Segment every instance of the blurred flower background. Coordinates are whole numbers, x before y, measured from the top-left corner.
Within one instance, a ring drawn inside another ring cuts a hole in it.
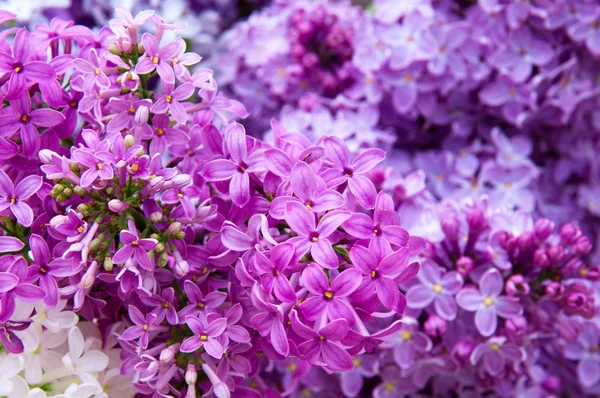
[[[600,395],[600,319],[596,302],[600,297],[600,4],[592,0],[202,0],[136,1],[0,0],[0,8],[15,15],[0,20],[5,28],[26,27],[47,44],[86,34],[90,37],[74,66],[83,77],[72,93],[80,117],[108,138],[133,128],[148,141],[147,174],[171,180],[177,171],[190,179],[153,191],[167,207],[139,210],[140,215],[159,224],[171,209],[189,234],[205,234],[199,251],[170,250],[167,262],[182,285],[175,286],[159,272],[149,298],[133,301],[110,267],[98,275],[100,283],[120,285],[125,326],[98,326],[98,313],[80,303],[38,301],[32,319],[67,306],[53,328],[39,326],[38,335],[60,328],[64,332],[60,354],[48,354],[47,364],[58,359],[85,383],[93,372],[120,379],[119,396],[134,396],[132,387],[143,396],[294,397],[512,396],[517,397],[579,397]],[[61,157],[40,154],[38,164],[49,181],[70,178],[59,163],[85,165],[79,187],[89,191],[94,180],[113,180],[111,165],[127,155],[88,157],[58,150],[45,139],[27,154],[26,139],[14,140],[28,159],[41,149],[56,151]],[[45,362],[35,376],[28,375],[29,352],[18,356],[6,355],[0,367],[0,396],[23,398],[55,379]],[[145,254],[164,244],[130,219],[110,260],[116,263],[135,262],[148,273],[155,268]],[[86,212],[73,203],[46,217],[69,243],[81,240]],[[29,227],[13,201],[43,189],[61,195],[60,184],[20,193],[21,183],[3,174],[3,214]],[[14,66],[4,67],[0,60],[5,110],[34,117],[35,110],[15,107],[8,82]],[[124,62],[138,31],[154,33],[140,40],[147,65]],[[105,300],[84,287],[84,268],[78,288],[61,286],[63,296]],[[181,264],[198,260],[212,266],[212,282],[200,271],[190,280]],[[109,150],[76,129],[72,142],[100,152]],[[233,120],[242,124],[248,137],[232,143]],[[189,355],[202,347],[211,356],[189,366]],[[4,388],[3,377],[16,385],[24,378],[32,391]],[[64,396],[102,396],[97,389],[78,393],[71,384]],[[109,202],[114,214],[142,204]],[[114,98],[100,105],[99,93],[119,86]],[[190,336],[173,332],[174,326],[189,319]],[[67,108],[50,104],[40,83],[40,97],[55,108],[68,118]],[[16,58],[4,34],[0,52]],[[140,122],[138,107],[152,114],[152,123]],[[15,159],[0,151],[2,171]],[[9,124],[24,135],[26,119]],[[241,289],[226,288],[222,280],[234,279]],[[90,365],[104,351],[104,367]],[[282,245],[297,254],[284,260]],[[128,71],[138,73],[129,86],[125,81]],[[159,227],[170,238],[181,232]],[[32,253],[36,264],[49,254]],[[165,43],[180,43],[171,55]],[[403,270],[390,268],[393,261],[403,264]],[[297,266],[308,258],[319,264]],[[40,128],[57,126],[46,119]],[[82,111],[84,99],[95,102]],[[85,317],[78,325],[74,311]],[[240,174],[247,185],[236,186]]]

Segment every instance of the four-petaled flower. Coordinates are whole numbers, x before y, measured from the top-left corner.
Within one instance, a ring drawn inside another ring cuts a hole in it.
[[[154,249],[158,243],[156,239],[151,238],[139,239],[139,233],[132,219],[127,221],[129,230],[120,231],[120,240],[123,245],[115,254],[112,259],[115,264],[121,264],[133,257],[138,264],[143,268],[148,270],[152,270],[152,264],[148,256],[148,251]]]
[[[33,209],[25,202],[42,187],[43,181],[40,176],[28,176],[21,180],[15,188],[13,182],[3,170],[0,170],[0,212],[9,209],[20,223],[27,228],[32,224],[34,217]]]

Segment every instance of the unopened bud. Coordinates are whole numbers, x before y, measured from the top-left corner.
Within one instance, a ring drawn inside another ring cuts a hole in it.
[[[191,386],[195,385],[197,381],[197,374],[195,366],[191,363],[189,363],[186,370],[185,375],[185,379],[187,384]]]
[[[123,202],[117,199],[113,199],[108,202],[108,206],[109,210],[115,213],[120,213],[128,209],[129,208],[129,204]]]
[[[149,109],[147,106],[141,105],[136,111],[134,119],[135,123],[139,126],[147,124],[149,115]]]
[[[113,187],[110,187],[106,188],[106,193],[110,196],[112,196],[114,193],[114,189]]]
[[[124,139],[125,147],[128,149],[135,145],[135,139],[133,135],[129,134],[127,134]]]
[[[536,238],[541,241],[544,241],[554,232],[555,224],[551,221],[547,219],[543,218],[539,219],[535,222],[534,229],[534,233]]]
[[[106,271],[111,272],[114,266],[112,259],[110,256],[108,256],[104,258],[103,267]]]
[[[185,239],[185,232],[183,231],[178,231],[173,237],[174,239],[181,240]]]
[[[41,162],[45,164],[50,164],[54,161],[52,160],[53,156],[59,156],[55,152],[48,149],[41,149],[38,155],[40,159]]]
[[[99,269],[97,261],[94,261],[83,276],[80,282],[80,286],[85,289],[90,288],[93,284],[94,283]]]
[[[474,262],[470,257],[462,256],[457,260],[456,265],[457,270],[461,276],[466,277],[474,267]]]
[[[436,337],[441,336],[446,333],[447,329],[447,322],[439,316],[434,314],[429,316],[424,325],[425,333],[431,337]]]
[[[161,212],[154,212],[150,214],[150,219],[152,223],[159,223],[162,219],[163,216]]]
[[[172,222],[167,229],[167,234],[171,236],[177,234],[181,229],[181,223],[179,222]]]
[[[592,249],[592,245],[590,241],[587,237],[583,236],[579,236],[575,241],[573,245],[573,249],[575,253],[576,254],[580,256],[584,256],[590,253]]]
[[[453,216],[445,216],[441,222],[441,226],[444,233],[448,239],[452,242],[457,241],[459,236],[460,230],[460,224],[457,218]]]
[[[161,242],[159,242],[154,249],[154,251],[158,254],[160,254],[164,252],[165,251],[165,247],[163,243]]]
[[[108,48],[109,52],[116,55],[121,56],[121,51],[114,45],[110,45]]]
[[[71,188],[67,187],[66,186],[62,193],[64,195],[68,198],[72,197],[73,193],[73,190]]]
[[[73,173],[78,173],[80,169],[79,170],[79,165],[76,163],[72,163],[70,166],[71,171],[75,172]]]
[[[568,245],[572,244],[581,234],[581,229],[573,223],[568,223],[561,226],[560,233],[561,241]]]
[[[80,186],[75,186],[74,189],[75,194],[83,198],[84,197],[87,195],[87,191],[85,189]]]
[[[80,213],[86,213],[90,208],[88,204],[86,203],[82,203],[77,206],[77,211]]]

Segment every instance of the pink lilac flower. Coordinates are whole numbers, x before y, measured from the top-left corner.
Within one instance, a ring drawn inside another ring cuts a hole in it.
[[[490,269],[483,274],[479,283],[479,290],[468,287],[463,288],[456,296],[456,300],[459,306],[468,311],[475,311],[475,325],[480,333],[484,336],[490,336],[497,330],[497,317],[500,316],[507,319],[511,319],[521,314],[523,310],[520,304],[512,298],[507,296],[501,296],[504,285],[502,278],[499,271],[495,269]]]
[[[123,245],[114,255],[112,261],[118,264],[124,263],[132,258],[143,268],[148,270],[152,269],[152,265],[147,253],[156,247],[157,243],[156,239],[148,238],[140,239],[138,230],[131,219],[128,223],[128,230],[120,231],[120,239]]]
[[[29,176],[20,181],[16,186],[8,175],[2,170],[0,170],[0,212],[9,209],[20,223],[26,227],[31,226],[34,218],[34,213],[32,208],[25,202],[32,196],[42,187],[43,182],[41,176]]]
[[[187,339],[182,342],[180,349],[183,352],[193,352],[197,350],[201,347],[211,356],[217,359],[221,358],[223,354],[223,348],[216,338],[222,335],[227,325],[227,318],[220,318],[213,321],[207,326],[197,317],[187,316],[186,319],[186,323],[195,335]]]
[[[172,42],[167,44],[160,48],[158,40],[152,35],[146,32],[142,37],[142,43],[144,46],[145,53],[137,65],[135,71],[139,74],[147,74],[155,70],[156,70],[164,82],[171,85],[175,83],[175,77],[173,69],[169,62],[172,62],[177,53],[180,46],[179,42]]]

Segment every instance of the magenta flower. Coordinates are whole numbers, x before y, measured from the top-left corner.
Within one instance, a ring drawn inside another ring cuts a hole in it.
[[[159,324],[166,318],[167,322],[171,325],[177,325],[179,322],[178,314],[175,308],[176,303],[175,298],[175,292],[173,288],[167,288],[162,291],[160,295],[155,294],[149,297],[142,296],[141,301],[150,307],[154,307],[151,313],[156,314],[156,323]]]
[[[154,10],[149,10],[141,11],[134,17],[128,9],[122,6],[115,6],[115,12],[118,18],[110,19],[109,24],[113,32],[118,36],[123,36],[127,33],[130,38],[132,43],[137,44],[137,27],[143,25],[150,17],[154,15]]]
[[[8,236],[0,236],[0,253],[16,252],[24,248],[24,243],[17,238]]]
[[[176,42],[178,46],[177,50],[172,59],[173,67],[176,76],[181,77],[185,75],[188,71],[186,67],[189,66],[194,65],[201,61],[202,58],[196,53],[185,53],[186,45],[185,41],[181,38],[177,38]]]
[[[0,170],[0,212],[9,209],[20,223],[25,227],[29,227],[33,223],[34,215],[33,211],[26,201],[42,187],[43,181],[41,177],[36,175],[28,176],[21,180],[15,188],[13,182],[3,170]]]
[[[327,189],[326,185],[322,178],[315,174],[312,168],[304,162],[300,161],[293,165],[289,165],[290,169],[288,175],[291,188],[296,197],[288,196],[278,196],[271,202],[270,211],[270,215],[277,219],[285,219],[285,207],[290,200],[298,201],[304,205],[309,210],[314,213],[320,213],[336,209],[343,207],[346,201],[340,193],[332,189]],[[267,165],[272,172],[275,168],[276,158],[277,150],[283,154],[285,153],[275,148],[265,151],[265,158]],[[287,167],[283,166],[277,174],[281,176]],[[283,165],[284,161],[279,161],[278,164]]]
[[[52,67],[44,62],[35,61],[35,55],[36,53],[33,42],[30,37],[30,33],[24,28],[18,30],[13,42],[12,54],[0,51],[0,70],[4,75],[4,77],[8,77],[8,81],[5,85],[6,89],[4,99],[9,100],[16,100],[23,96],[26,92],[27,88],[36,83],[41,83],[48,80],[55,79],[56,75]]]
[[[298,308],[309,320],[316,320],[325,312],[329,320],[344,319],[352,326],[354,323],[354,310],[347,300],[347,297],[355,291],[360,286],[362,278],[360,272],[356,269],[352,268],[344,271],[334,278],[330,284],[325,274],[323,269],[313,264],[308,266],[302,273],[302,279],[304,286],[313,296],[302,302]]]
[[[118,132],[134,124],[137,110],[143,107],[150,107],[153,103],[148,100],[125,100],[118,98],[112,98],[109,104],[112,111],[117,112],[107,124],[107,131],[110,133]]]
[[[40,236],[36,234],[32,234],[29,240],[29,246],[31,250],[33,262],[29,266],[27,279],[33,282],[39,281],[39,286],[46,294],[44,301],[46,305],[53,308],[56,306],[59,298],[58,281],[77,273],[77,269],[74,268],[72,259],[56,258],[52,260],[51,253],[45,240]]]
[[[266,291],[269,293],[273,292],[277,298],[283,302],[292,303],[297,302],[297,297],[288,280],[285,274],[288,268],[291,268],[294,255],[294,248],[293,244],[285,242],[275,246],[269,253],[269,259],[261,252],[256,252],[255,265],[262,275],[262,283]]]
[[[197,317],[187,316],[185,319],[186,323],[195,335],[188,338],[183,341],[180,348],[180,352],[189,353],[194,352],[201,347],[211,356],[217,359],[221,359],[223,355],[223,347],[216,338],[222,335],[227,325],[227,318],[221,318],[214,320],[207,326]]]
[[[362,295],[365,294],[372,297],[374,291],[379,300],[386,308],[401,313],[406,305],[406,300],[399,291],[398,286],[399,282],[412,279],[417,273],[419,269],[418,263],[408,264],[409,256],[408,248],[404,247],[397,251],[393,252],[389,245],[382,244],[378,245],[372,241],[368,248],[357,245],[352,248],[350,252],[350,257],[352,264],[358,268],[363,275],[362,282],[358,294]]]
[[[159,43],[155,37],[149,33],[145,33],[142,37],[142,44],[144,45],[145,55],[141,57],[136,67],[135,72],[139,74],[146,74],[156,70],[163,81],[168,84],[173,85],[175,82],[175,77],[173,69],[169,63],[172,62],[179,49],[179,42],[171,42],[159,49]]]
[[[128,220],[128,226],[129,230],[121,231],[120,234],[120,240],[123,245],[114,255],[112,260],[116,264],[122,264],[133,257],[141,267],[148,270],[152,270],[152,264],[148,256],[148,251],[154,249],[158,243],[156,239],[149,238],[143,239],[139,239],[139,233],[132,220]]]
[[[394,204],[392,198],[384,192],[380,192],[376,198],[375,205],[375,209],[373,213],[373,218],[363,213],[354,213],[343,225],[344,230],[353,236],[363,239],[384,239],[393,245],[402,246],[406,246],[408,243],[409,233],[398,225],[398,215],[394,208]]]
[[[177,128],[170,127],[170,118],[163,114],[156,114],[152,119],[152,126],[153,134],[151,138],[149,151],[151,155],[158,154],[164,154],[167,150],[167,146],[172,143],[174,144],[181,145],[181,143],[187,142],[191,139],[185,132]]]
[[[191,217],[195,213],[196,209],[192,201],[200,197],[200,188],[192,185],[181,189],[175,189],[175,188],[167,190],[162,194],[161,199],[162,202],[168,204],[175,204],[180,203],[184,210],[184,212],[187,217]]]
[[[337,257],[328,238],[332,235],[341,224],[351,217],[351,212],[340,210],[335,210],[324,215],[316,226],[315,215],[308,210],[304,205],[296,201],[287,202],[286,209],[286,219],[291,228],[299,235],[288,240],[296,247],[296,256],[301,257],[309,251],[317,263],[326,268],[334,269],[338,268],[339,262]]]
[[[450,321],[456,318],[458,308],[454,296],[460,289],[463,285],[463,277],[456,271],[447,272],[443,276],[439,267],[431,262],[426,261],[422,265],[417,277],[421,283],[413,286],[407,292],[408,307],[413,308],[424,308],[433,302],[436,313],[443,319]]]
[[[102,180],[112,180],[114,176],[113,164],[114,156],[108,152],[98,152],[94,154],[85,149],[79,149],[74,152],[73,156],[79,163],[88,168],[81,174],[80,181],[80,186],[86,188],[93,184],[99,177]]]
[[[54,110],[45,108],[41,109],[31,110],[31,99],[27,93],[19,98],[10,102],[11,106],[12,114],[8,114],[0,115],[0,127],[4,131],[0,134],[11,137],[14,132],[20,131],[20,135],[22,143],[23,153],[26,157],[30,158],[38,154],[40,147],[41,140],[37,127],[51,127],[56,126],[63,122],[65,118],[62,114]]]
[[[174,120],[181,124],[185,124],[187,120],[187,115],[186,110],[180,102],[186,100],[192,96],[195,90],[194,85],[187,83],[174,88],[174,85],[163,81],[163,89],[164,95],[160,96],[150,109],[151,112],[158,114],[163,114],[169,111]]]
[[[235,122],[230,124],[226,127],[224,132],[225,138],[225,145],[232,159],[219,159],[208,162],[204,167],[202,171],[203,177],[208,181],[230,181],[229,187],[229,191],[232,201],[236,206],[241,207],[245,206],[250,200],[250,174],[264,170],[263,154],[263,150],[254,150],[251,154],[248,153],[246,133],[243,126]]]
[[[127,329],[120,335],[119,339],[126,341],[130,341],[139,338],[139,346],[144,349],[148,347],[150,332],[159,331],[166,329],[166,327],[159,326],[159,322],[157,320],[157,314],[153,313],[150,313],[145,316],[141,313],[139,309],[133,305],[129,305],[128,310],[129,319],[135,324]]]
[[[252,304],[260,311],[251,318],[251,324],[258,332],[263,337],[269,337],[275,351],[284,356],[288,355],[290,351],[290,346],[283,322],[284,318],[282,313],[277,306],[270,303],[265,291],[260,284],[255,283],[252,289],[251,298]],[[240,267],[241,259],[236,265],[236,269]]]
[[[522,314],[523,309],[518,301],[511,297],[505,296],[499,296],[503,289],[504,283],[499,271],[495,269],[490,269],[484,273],[479,282],[480,290],[469,288],[464,288],[457,294],[456,299],[459,306],[468,311],[475,311],[475,325],[480,333],[484,336],[490,336],[496,331],[497,325],[497,315],[507,319],[511,319]]]
[[[311,364],[316,363],[320,358],[329,370],[343,372],[352,370],[354,365],[351,357],[345,349],[341,346],[340,341],[345,337],[349,330],[348,323],[343,319],[335,320],[320,328],[317,332],[300,322],[296,311],[292,311],[290,318],[292,327],[295,332],[306,341],[298,345],[298,350],[303,357]]]
[[[110,87],[110,81],[104,72],[100,63],[100,59],[95,49],[93,47],[87,54],[88,61],[79,57],[73,61],[73,64],[76,69],[84,74],[84,86],[85,92],[89,92],[94,85],[100,88],[105,89]]]
[[[188,316],[198,317],[207,310],[213,310],[219,307],[224,302],[227,297],[226,293],[217,291],[213,291],[204,296],[197,284],[191,281],[187,280],[184,283],[184,290],[188,299],[188,305],[181,310],[178,315],[180,319],[184,319]]]
[[[0,301],[0,319],[9,319],[15,311],[16,307],[15,297],[24,301],[34,303],[43,299],[46,294],[41,288],[28,282],[28,268],[27,263],[24,258],[20,257],[13,261],[5,272],[0,272],[0,294],[2,294]]]
[[[227,324],[225,329],[222,334],[218,339],[221,343],[223,347],[227,347],[229,344],[229,339],[237,343],[248,343],[252,340],[247,329],[242,326],[237,324],[241,319],[244,314],[244,311],[241,304],[237,303],[230,308],[225,314],[225,318],[227,319]],[[219,315],[215,313],[211,313],[207,318],[209,322],[211,322],[219,317]]]
[[[414,364],[418,353],[426,353],[430,351],[433,345],[429,337],[424,333],[420,331],[417,323],[413,320],[409,318],[404,323],[398,333],[391,334],[386,340],[385,347],[393,348],[393,355],[395,363],[402,369],[408,369]]]
[[[491,377],[499,376],[502,371],[508,363],[513,367],[519,362],[525,360],[526,355],[522,348],[513,343],[506,342],[506,337],[494,337],[485,342],[478,345],[473,351],[470,359],[473,366],[477,366],[480,361],[483,360],[483,367]]]
[[[325,153],[331,163],[331,168],[327,169],[322,175],[329,186],[333,187],[341,184],[347,182],[351,193],[355,196],[359,204],[366,209],[372,209],[375,205],[375,201],[377,192],[371,180],[364,175],[385,159],[385,152],[379,149],[374,148],[368,149],[362,152],[352,160],[349,149],[343,140],[337,137],[328,137],[324,139]]]

